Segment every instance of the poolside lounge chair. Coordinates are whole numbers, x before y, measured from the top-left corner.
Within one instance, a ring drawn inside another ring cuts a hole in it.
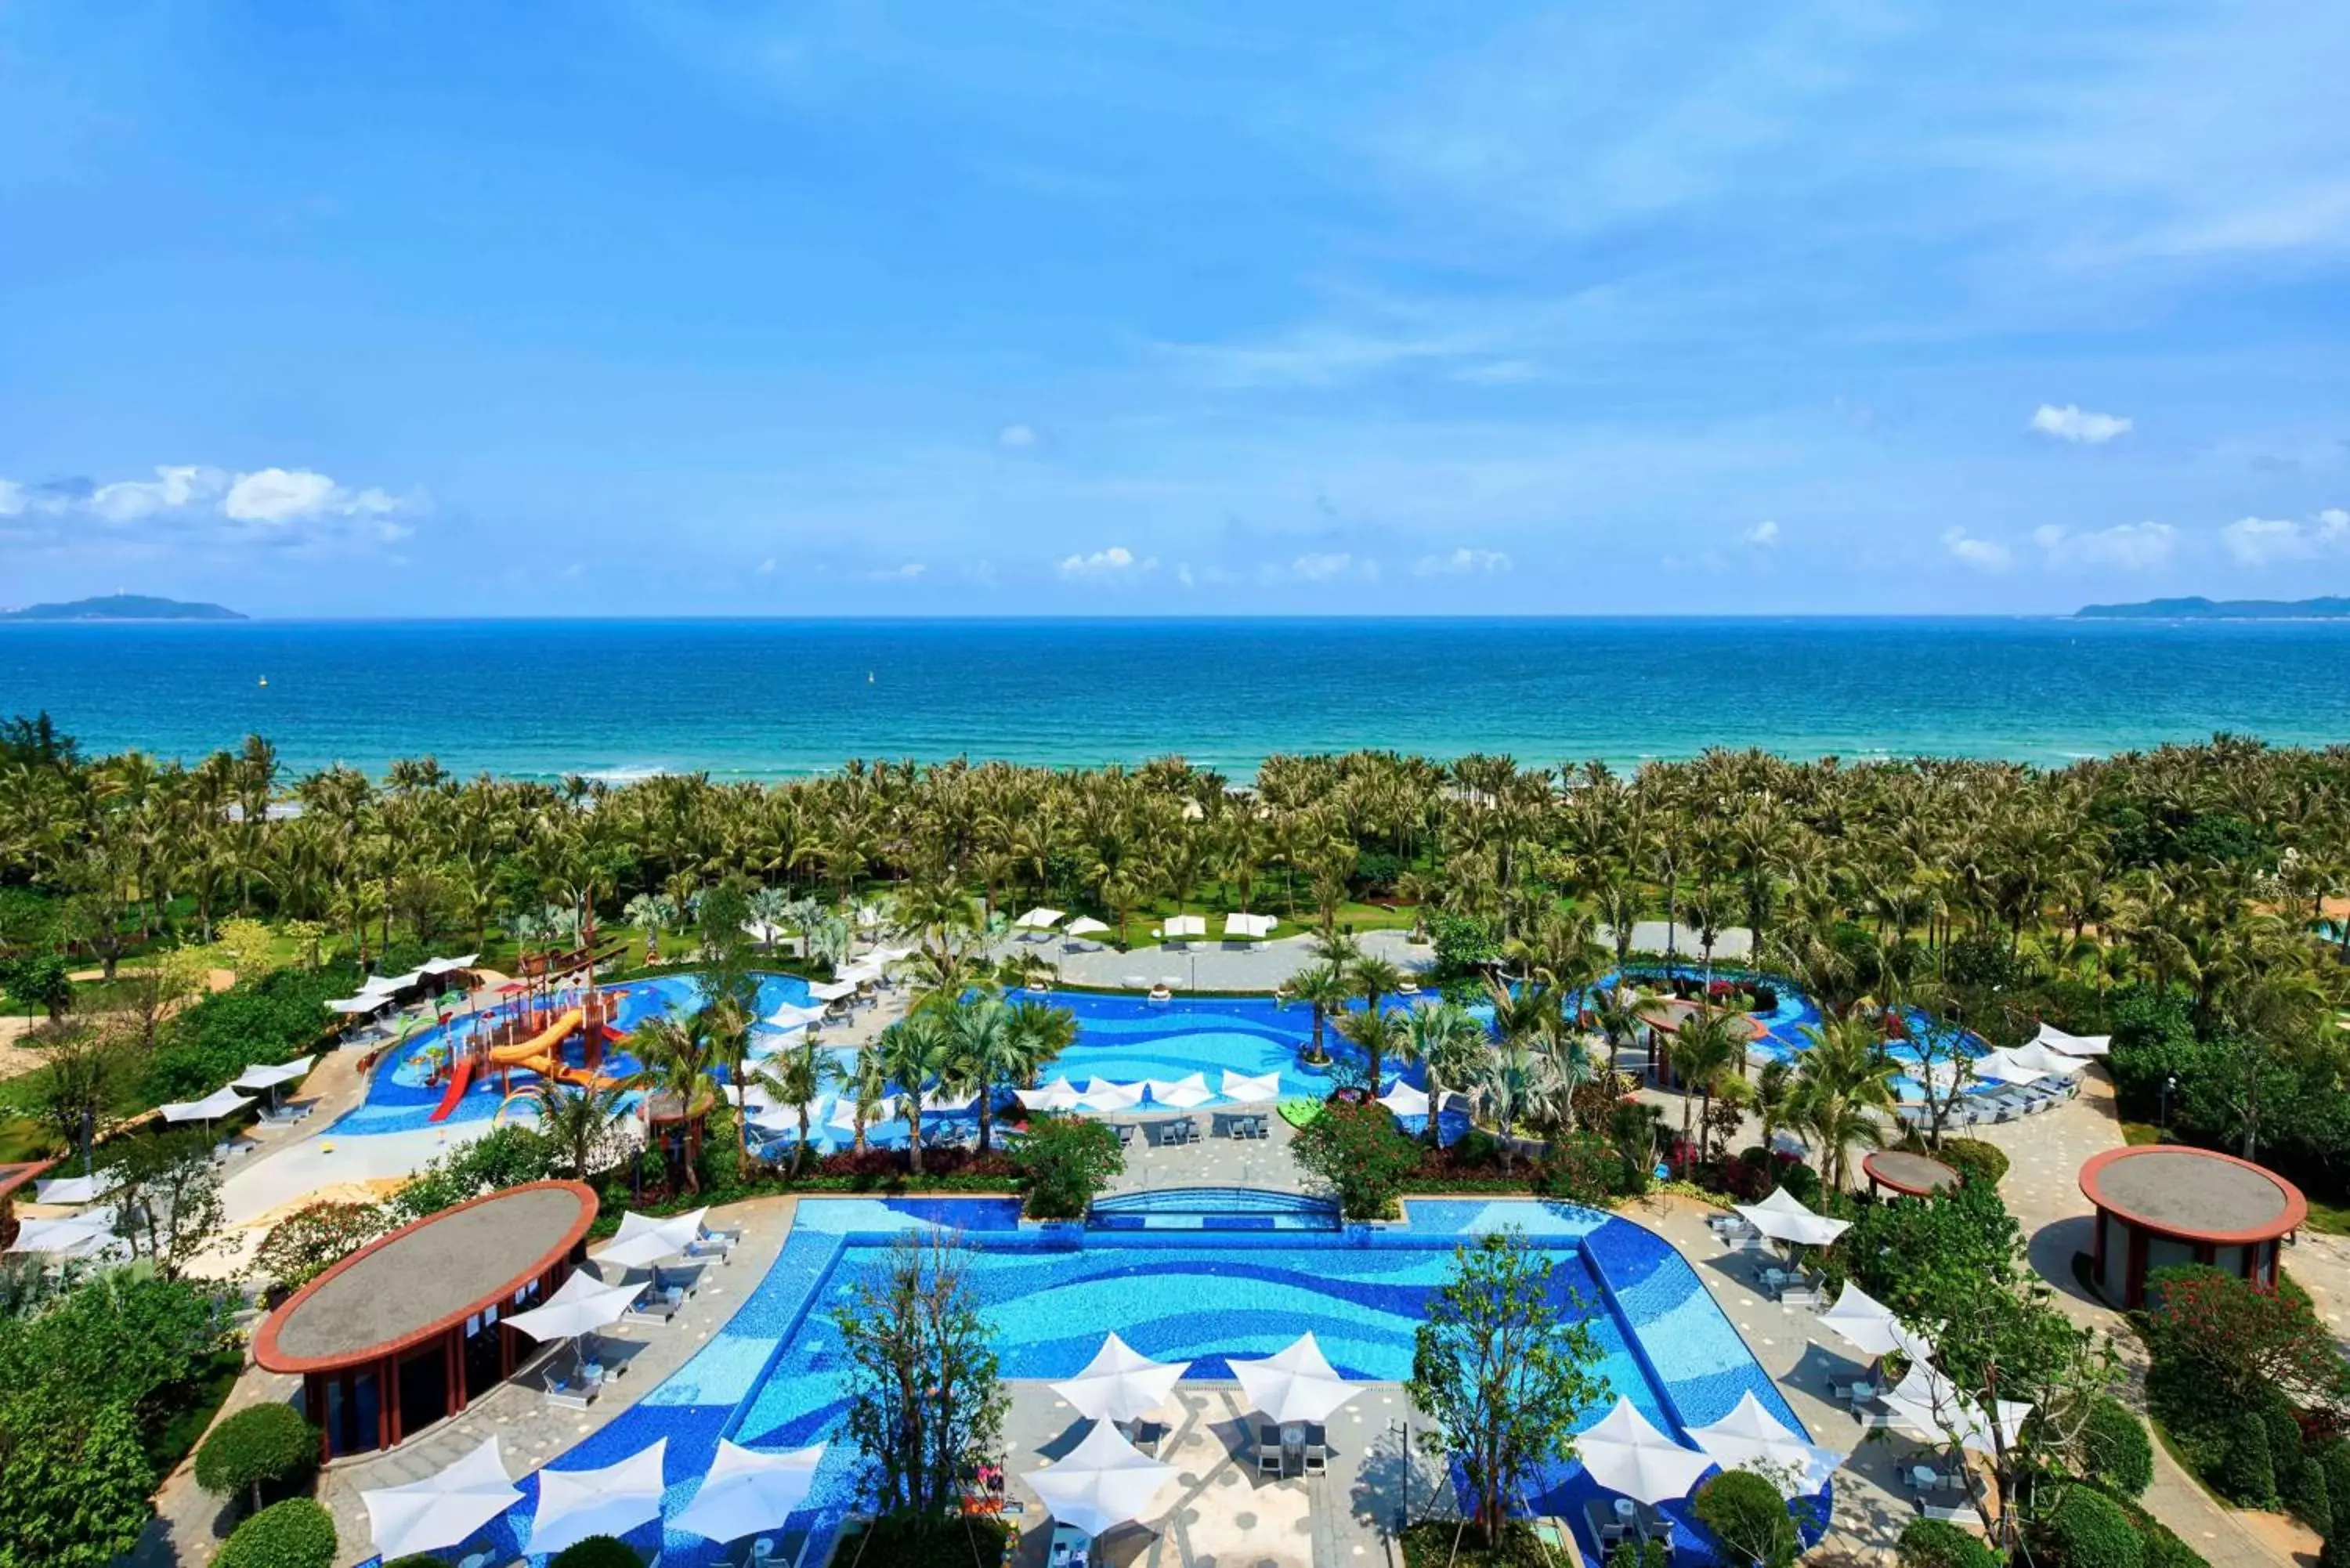
[[[1584,1506],[1585,1520],[1591,1535],[1605,1553],[1607,1549],[1627,1539],[1631,1532],[1632,1520],[1616,1512],[1609,1498],[1594,1496],[1586,1500]]]
[[[1115,1423],[1115,1428],[1139,1450],[1155,1458],[1167,1435],[1167,1428],[1162,1422],[1138,1420]]]
[[[1285,1475],[1285,1465],[1278,1428],[1272,1425],[1260,1425],[1257,1430],[1256,1460],[1257,1471],[1261,1475],[1270,1472],[1277,1476]]]
[[[1965,1528],[1980,1528],[1981,1521],[1979,1514],[1970,1503],[1935,1502],[1921,1495],[1915,1499],[1918,1511],[1924,1518]]]
[[[1091,1536],[1068,1524],[1056,1524],[1050,1543],[1047,1558],[1048,1568],[1087,1568],[1090,1561]]]
[[[1821,1305],[1821,1293],[1815,1286],[1806,1283],[1786,1286],[1780,1291],[1777,1299],[1782,1305],[1816,1309]]]

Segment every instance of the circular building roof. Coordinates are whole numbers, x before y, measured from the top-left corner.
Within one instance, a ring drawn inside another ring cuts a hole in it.
[[[1896,1150],[1874,1150],[1862,1161],[1864,1173],[1880,1184],[1906,1195],[1923,1197],[1957,1188],[1960,1179],[1958,1171],[1945,1163],[1922,1154]]]
[[[265,1320],[254,1338],[255,1362],[282,1374],[324,1371],[380,1359],[421,1343],[508,1297],[564,1258],[584,1239],[598,1210],[593,1189],[574,1181],[546,1181],[494,1192],[416,1221],[351,1254],[292,1296]]]
[[[1669,997],[1651,1000],[1638,1015],[1642,1022],[1665,1033],[1675,1034],[1699,1012],[1699,1003],[1690,1000]],[[1749,1043],[1761,1038],[1767,1033],[1766,1027],[1750,1013],[1735,1012],[1729,1014],[1734,1031],[1741,1033]]]
[[[2114,1149],[2095,1157],[2082,1168],[2079,1187],[2097,1208],[2150,1231],[2185,1241],[2225,1244],[2253,1242],[2276,1238],[2299,1227],[2307,1216],[2306,1199],[2293,1184],[2257,1165],[2215,1151],[2177,1145],[2160,1145]]]

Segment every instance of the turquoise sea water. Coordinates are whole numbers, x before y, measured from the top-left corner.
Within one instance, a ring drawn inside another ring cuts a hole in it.
[[[0,625],[0,714],[46,709],[88,745],[192,758],[262,732],[296,773],[338,761],[378,772],[390,759],[431,753],[458,774],[639,775],[666,768],[763,779],[827,770],[851,757],[938,759],[962,754],[1064,765],[1137,761],[1174,752],[1243,777],[1267,753],[1380,747],[1445,756],[1486,750],[1547,765],[1596,756],[1619,764],[1749,744],[1798,756],[1936,753],[2050,763],[2230,731],[2307,745],[2350,739],[2350,623],[2147,624],[1983,618],[1731,619],[256,622],[213,625]]]

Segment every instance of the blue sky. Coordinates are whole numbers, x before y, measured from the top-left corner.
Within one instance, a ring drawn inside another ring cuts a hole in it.
[[[2037,611],[2166,592],[2292,596],[2350,588],[2350,119],[2339,109],[2350,9],[2258,0],[2097,6],[1222,4],[438,4],[432,0],[109,5],[11,0],[0,31],[0,601],[141,589],[213,598],[269,614]]]

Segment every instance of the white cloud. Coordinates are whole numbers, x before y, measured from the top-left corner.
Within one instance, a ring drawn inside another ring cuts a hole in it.
[[[2055,525],[2043,525],[2031,535],[2052,566],[2106,566],[2132,571],[2148,570],[2166,564],[2176,545],[2176,531],[2171,525],[2150,520],[2135,524],[2116,524],[2100,531],[2074,533]]]
[[[1773,548],[1781,540],[1781,527],[1775,520],[1765,519],[1744,531],[1742,536],[1746,545],[1760,548]]]
[[[2241,564],[2257,566],[2280,561],[2301,560],[2350,551],[2350,511],[2332,507],[2318,514],[2314,523],[2305,524],[2295,520],[2243,517],[2221,529],[2222,541],[2230,555]]]
[[[158,465],[154,481],[128,481],[112,483],[98,487],[88,498],[87,506],[90,514],[109,523],[138,522],[162,511],[174,510],[219,495],[229,480],[221,471],[194,465],[172,466]]]
[[[1017,422],[1003,426],[997,434],[997,445],[1006,450],[1020,450],[1035,446],[1039,439],[1038,432],[1029,424]]]
[[[1176,576],[1180,585],[1187,589],[1195,587],[1195,581],[1191,568],[1188,563],[1180,563],[1176,570]]]
[[[1951,557],[1970,566],[1985,571],[2003,571],[2011,565],[2012,557],[2010,549],[1998,542],[1970,536],[1963,528],[1953,527],[1944,533],[1941,543]]]
[[[2101,445],[2130,431],[2135,426],[2131,418],[2085,410],[2075,405],[2056,406],[2043,403],[2029,421],[2029,430],[2070,442]]]
[[[862,574],[867,580],[879,582],[904,582],[915,580],[924,575],[927,569],[926,564],[919,561],[908,561],[895,566],[872,570]]]
[[[1420,558],[1413,565],[1414,575],[1421,576],[1508,573],[1513,566],[1513,559],[1504,552],[1461,546],[1446,555],[1433,555]]]
[[[777,563],[775,557],[770,556],[762,560],[755,569],[756,575],[763,576],[773,576],[777,568]]]
[[[1078,580],[1092,578],[1117,577],[1157,569],[1156,557],[1139,559],[1124,545],[1114,545],[1087,555],[1072,555],[1064,558],[1056,568],[1064,579]]]
[[[270,468],[240,476],[230,488],[222,504],[223,514],[234,520],[276,524],[318,516],[337,504],[338,488],[329,477],[313,471]]]
[[[1296,577],[1310,582],[1327,581],[1343,576],[1355,566],[1355,558],[1347,552],[1320,552],[1299,556],[1289,565],[1289,574]],[[1376,576],[1376,563],[1366,561],[1360,569],[1365,576]]]
[[[24,512],[26,504],[25,490],[20,483],[0,478],[0,516],[13,516]]]

